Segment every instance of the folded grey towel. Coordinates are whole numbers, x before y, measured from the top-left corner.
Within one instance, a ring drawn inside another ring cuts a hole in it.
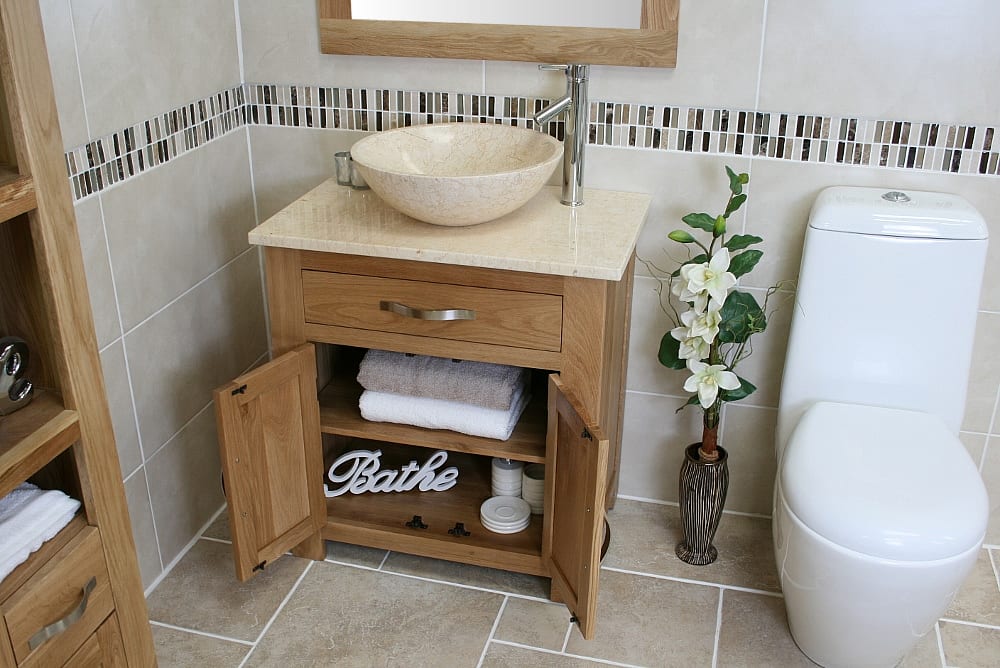
[[[491,409],[508,410],[517,391],[527,385],[528,370],[518,367],[463,360],[455,360],[419,355],[411,355],[380,350],[369,350],[362,359],[357,380],[365,389],[378,392],[462,402]]]

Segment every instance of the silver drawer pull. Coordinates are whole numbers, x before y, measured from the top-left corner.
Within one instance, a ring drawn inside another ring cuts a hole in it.
[[[380,310],[394,313],[401,316],[420,320],[441,321],[470,320],[476,320],[476,310],[464,309],[441,309],[433,310],[413,308],[397,302],[389,301],[380,301]]]
[[[82,601],[68,614],[63,618],[52,623],[38,631],[29,639],[28,643],[29,649],[33,651],[49,639],[65,631],[76,622],[85,614],[90,596],[96,585],[96,577],[92,577],[83,589]]]

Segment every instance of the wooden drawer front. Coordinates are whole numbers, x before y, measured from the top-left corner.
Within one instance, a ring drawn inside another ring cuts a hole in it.
[[[346,327],[550,351],[561,350],[562,296],[556,295],[334,273],[305,270],[302,274],[305,317],[307,322]],[[432,320],[402,315],[384,309],[381,302],[391,302],[401,306],[424,311],[465,310],[474,312],[475,319]]]
[[[18,666],[62,666],[90,637],[113,610],[113,599],[99,531],[93,527],[86,527],[2,605],[2,611]],[[63,630],[32,649],[29,645],[32,637],[64,619]],[[88,586],[93,578],[94,586]]]
[[[125,667],[126,663],[120,629],[116,615],[112,614],[84,643],[70,658],[65,664],[65,668],[112,668]]]

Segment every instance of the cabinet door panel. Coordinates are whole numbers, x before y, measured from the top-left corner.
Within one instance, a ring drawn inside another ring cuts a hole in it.
[[[318,404],[316,396],[316,371],[315,352],[312,344],[305,344],[216,390],[214,396],[237,576],[241,581],[250,578],[258,566],[274,559],[319,531],[325,512],[320,485],[322,461]]]
[[[595,622],[605,501],[606,473],[608,462],[609,442],[557,376],[549,376],[547,450],[545,487],[546,505],[551,511],[545,522],[543,538],[543,559],[548,566],[554,587],[577,619],[583,636],[592,639]]]

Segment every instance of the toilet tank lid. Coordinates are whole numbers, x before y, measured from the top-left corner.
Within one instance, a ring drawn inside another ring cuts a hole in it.
[[[988,499],[980,474],[964,446],[939,418],[928,413],[821,401],[810,407],[799,421],[784,452],[780,473],[781,494],[790,511],[810,529],[843,548],[873,557],[912,562],[923,562],[954,557],[982,543],[988,518]]]
[[[913,238],[967,240],[988,238],[987,226],[981,214],[965,199],[957,195],[943,193],[885,188],[835,186],[824,189],[815,200],[809,219],[809,226],[817,229],[850,233]]]

